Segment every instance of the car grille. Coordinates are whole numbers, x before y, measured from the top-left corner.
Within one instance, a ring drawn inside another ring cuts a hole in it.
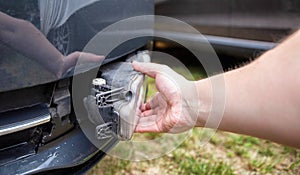
[[[50,122],[51,116],[48,107],[45,105],[35,105],[35,106],[18,109],[8,112],[0,113],[0,155],[1,159],[0,162],[0,166],[19,159],[32,155],[36,153],[36,149],[41,139],[42,133],[41,127],[42,128]]]
[[[31,128],[49,122],[51,118],[50,113],[48,109],[45,105],[39,105],[32,107],[18,110],[1,114],[0,115],[0,136],[2,136]]]

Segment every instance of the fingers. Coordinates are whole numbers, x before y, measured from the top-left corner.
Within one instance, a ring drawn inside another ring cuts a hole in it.
[[[142,113],[135,131],[143,133],[144,132],[152,132],[157,133],[164,132],[168,132],[175,126],[178,121],[171,117],[174,115],[166,115],[168,109],[173,109],[180,110],[182,97],[179,86],[177,83],[180,76],[176,73],[166,66],[153,63],[139,63],[135,62],[132,64],[134,69],[143,73],[155,79],[156,85],[158,92],[151,100],[142,106]],[[175,114],[178,115],[177,111]]]
[[[142,118],[140,118],[139,122],[135,130],[135,132],[142,133],[150,132],[155,133],[159,133],[164,132],[160,129],[159,124],[160,123],[156,121],[157,117],[156,115],[153,115],[148,117]]]
[[[101,55],[97,55],[90,53],[80,52],[80,59],[82,59],[81,62],[96,62],[103,61],[105,57]]]
[[[142,104],[141,109],[142,113],[144,111],[146,111],[151,109],[151,105],[150,102],[146,102],[148,103]]]
[[[165,72],[168,67],[167,66],[154,63],[147,63],[133,62],[132,65],[135,70],[143,73],[153,78],[155,78],[157,74],[164,72]]]
[[[174,79],[176,78],[174,77],[168,77],[164,75],[158,75],[156,79],[156,86],[158,91],[162,94],[162,99],[160,100],[164,100],[167,101],[168,104],[173,105],[179,103],[181,100],[181,94],[179,86],[176,83]]]
[[[179,102],[181,97],[180,94],[180,90],[179,85],[175,82],[180,78],[181,78],[178,74],[173,71],[168,67],[167,66],[153,63],[145,63],[133,62],[133,65],[132,63],[134,69],[143,73],[151,77],[156,79],[156,86],[159,92],[165,97],[167,101],[173,104],[178,102],[178,100]]]
[[[159,106],[165,106],[166,104],[166,103],[163,98],[161,94],[158,92],[151,100],[141,106],[141,111],[145,111],[148,110],[153,109]]]
[[[156,114],[156,110],[154,110],[150,109],[150,110],[145,111],[141,113],[141,117],[146,117]]]
[[[135,130],[135,132],[143,133],[147,132],[156,133],[166,133],[170,132],[172,133],[176,133],[176,130],[175,132],[170,130],[173,130],[177,123],[176,121],[170,118],[170,119],[165,120],[164,116],[158,115],[152,115],[148,117],[143,117],[139,119],[139,121]]]
[[[105,57],[104,56],[96,55],[91,53],[79,52],[74,52],[68,55],[63,58],[63,64],[61,69],[57,74],[58,78],[59,77],[64,73],[70,68],[76,65],[77,64],[82,64],[90,62],[97,63],[101,64],[101,61],[103,61]]]

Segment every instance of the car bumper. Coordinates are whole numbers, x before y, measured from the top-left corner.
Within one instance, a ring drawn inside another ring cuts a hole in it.
[[[4,165],[0,170],[0,174],[31,174],[56,171],[64,172],[70,173],[71,171],[65,171],[69,168],[72,168],[72,174],[74,172],[88,170],[92,166],[99,161],[105,156],[105,153],[100,150],[93,145],[86,137],[82,132],[80,128],[75,128],[58,139],[43,146],[39,148],[36,154],[15,161]],[[111,140],[107,142],[106,147],[108,149],[113,147],[117,142],[116,140]]]

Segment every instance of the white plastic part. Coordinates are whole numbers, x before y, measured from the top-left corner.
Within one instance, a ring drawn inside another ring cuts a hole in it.
[[[102,78],[96,78],[95,80],[94,78],[92,83],[95,87],[96,86],[106,85],[106,80]]]

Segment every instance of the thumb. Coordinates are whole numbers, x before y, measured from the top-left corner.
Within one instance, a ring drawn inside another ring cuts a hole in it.
[[[134,61],[132,64],[132,65],[135,70],[145,74],[151,77],[151,78],[155,78],[157,74],[161,73],[166,72],[168,67],[164,65],[153,63],[142,63]]]
[[[79,58],[80,56],[81,62],[85,63],[83,62],[96,62],[103,61],[105,57],[102,55],[98,55],[91,53],[81,52]]]

